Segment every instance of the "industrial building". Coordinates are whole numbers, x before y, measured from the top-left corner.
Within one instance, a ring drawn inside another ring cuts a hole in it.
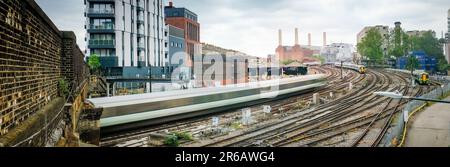
[[[433,73],[437,71],[437,62],[436,58],[432,57],[433,56],[428,55],[423,51],[413,51],[411,55],[412,56],[416,57],[416,58],[418,61],[418,65],[417,69],[420,70],[422,70]],[[407,69],[407,66],[409,57],[405,56],[406,57],[401,57],[397,59],[397,68],[400,69]]]
[[[250,62],[254,62],[257,58],[235,50],[227,49],[210,44],[202,43],[202,47],[201,51],[202,55],[201,59],[195,59],[196,62],[200,61],[195,65],[202,64],[202,74],[206,74],[208,69],[209,69],[214,65],[222,65],[222,67],[218,67],[221,69],[214,69],[218,71],[216,71],[211,78],[206,78],[200,77],[197,79],[202,79],[195,82],[200,83],[204,86],[208,87],[213,86],[246,83],[249,81],[249,72],[248,70]],[[212,56],[218,56],[222,59],[219,60],[224,63],[209,63],[205,58]]]
[[[316,62],[319,61],[312,57],[315,53],[316,54],[320,53],[320,48],[311,46],[311,38],[309,34],[308,41],[308,46],[301,46],[299,42],[299,35],[298,28],[295,28],[295,44],[292,46],[287,46],[283,45],[283,43],[282,30],[279,30],[279,35],[278,33],[279,39],[279,44],[275,51],[277,56],[279,57],[279,61],[281,62],[292,61],[296,61],[302,63],[312,62]],[[324,33],[324,40],[327,40],[326,39],[326,33]],[[324,45],[326,45],[326,42],[324,41]]]

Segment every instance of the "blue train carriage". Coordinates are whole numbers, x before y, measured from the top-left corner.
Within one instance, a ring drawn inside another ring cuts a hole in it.
[[[430,78],[428,73],[426,72],[421,72],[417,74],[415,74],[415,79],[417,84],[418,83],[420,85],[430,85]]]

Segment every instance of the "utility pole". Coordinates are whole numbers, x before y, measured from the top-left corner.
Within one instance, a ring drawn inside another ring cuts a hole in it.
[[[149,92],[152,93],[152,65],[150,65],[149,68],[149,83],[150,81],[149,88]]]
[[[341,61],[341,79],[343,79],[343,61]]]

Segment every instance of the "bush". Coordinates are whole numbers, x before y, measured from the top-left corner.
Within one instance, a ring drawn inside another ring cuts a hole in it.
[[[192,135],[191,134],[187,132],[182,132],[184,133],[177,133],[174,135],[178,137],[177,138],[181,140],[192,141],[193,139]]]
[[[178,137],[175,135],[171,135],[167,136],[164,142],[165,145],[167,146],[174,147],[178,147],[180,145]]]
[[[59,91],[59,95],[62,97],[67,97],[69,94],[69,86],[67,82],[65,82],[67,81],[63,79],[59,79],[58,85]]]

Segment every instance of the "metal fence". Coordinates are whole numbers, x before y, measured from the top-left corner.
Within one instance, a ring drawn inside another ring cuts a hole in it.
[[[398,146],[401,142],[403,138],[404,132],[405,127],[408,121],[410,115],[417,110],[426,105],[427,102],[421,101],[412,100],[406,105],[402,112],[397,113],[396,119],[392,120],[392,126],[390,129],[385,135],[382,141],[381,142],[380,146],[389,147]],[[423,98],[434,99],[438,99],[442,97],[446,94],[450,93],[450,84],[447,79],[442,87],[434,89],[434,90],[420,97]]]

